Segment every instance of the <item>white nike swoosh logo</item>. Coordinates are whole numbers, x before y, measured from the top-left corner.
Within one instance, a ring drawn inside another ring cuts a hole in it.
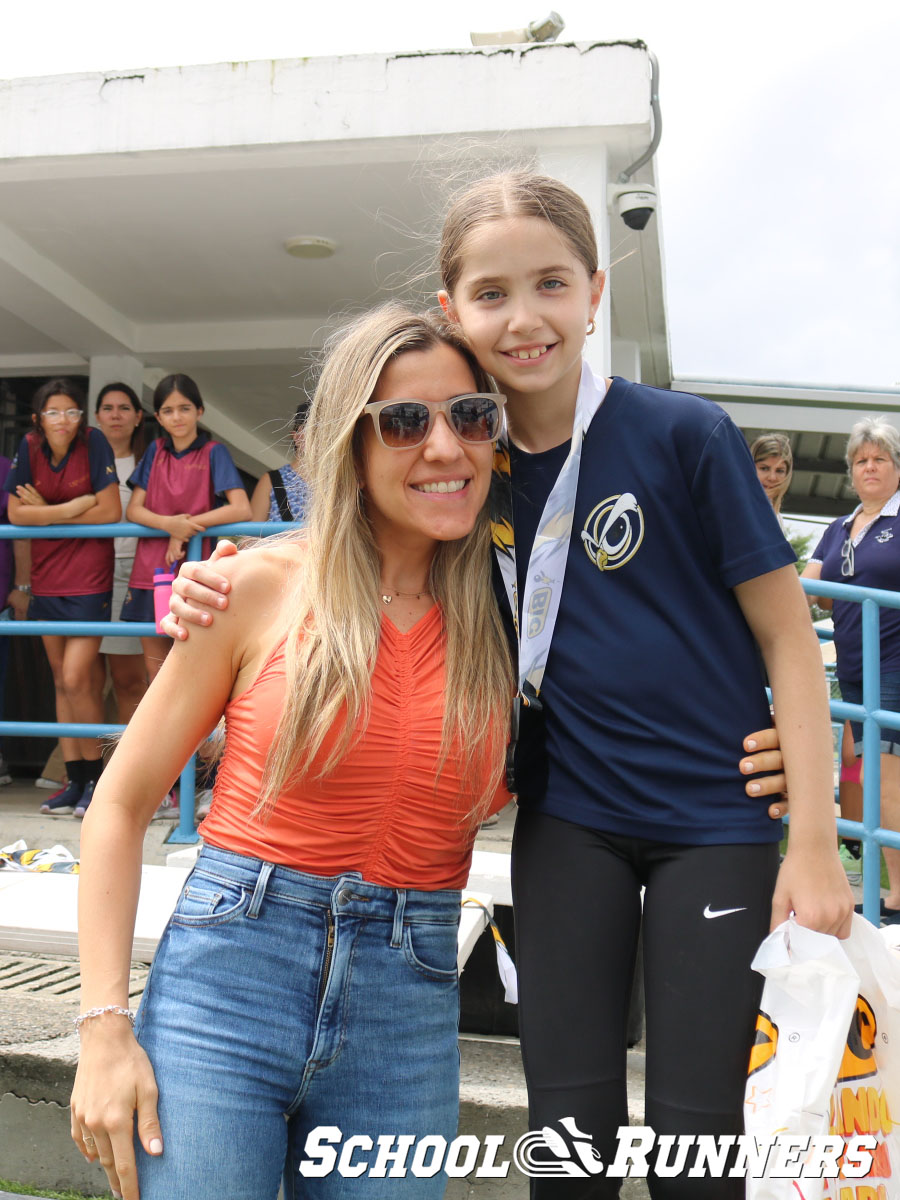
[[[721,910],[712,910],[708,903],[703,912],[703,916],[708,919],[712,919],[742,911],[746,911],[746,906],[735,908],[729,908]]]

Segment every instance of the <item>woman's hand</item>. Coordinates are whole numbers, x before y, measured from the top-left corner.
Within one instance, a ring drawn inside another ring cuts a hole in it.
[[[836,835],[816,851],[798,847],[792,852],[790,835],[788,841],[788,848],[780,868],[773,897],[770,929],[776,928],[793,912],[799,924],[818,931],[842,937],[849,937],[852,914],[854,910],[854,897],[838,855]]]
[[[238,553],[237,547],[226,539],[218,543],[212,556],[204,562],[186,562],[174,581],[169,613],[160,624],[166,635],[182,642],[188,638],[189,630],[180,621],[208,627],[213,621],[212,610],[221,611],[228,606],[227,594],[231,588],[230,581],[214,569],[215,561]]]
[[[167,517],[163,523],[163,527],[170,535],[172,539],[176,538],[183,542],[187,542],[196,533],[205,531],[205,527],[189,514],[180,514]]]
[[[46,506],[48,503],[31,483],[16,486],[16,494],[21,503],[32,506]]]
[[[113,1194],[128,1200],[140,1200],[134,1150],[134,1114],[137,1113],[137,1133],[147,1154],[158,1155],[163,1151],[162,1133],[157,1114],[158,1091],[151,1063],[122,1016],[106,1014],[88,1021],[82,1026],[82,1047],[71,1102],[71,1133],[76,1146],[89,1162],[99,1161],[105,1170]]]
[[[758,799],[768,795],[775,797],[768,810],[768,815],[773,819],[783,819],[788,813],[788,802],[781,750],[777,730],[773,727],[747,735],[743,744],[747,756],[740,761],[739,768],[743,775],[756,775],[760,772],[774,772],[748,782],[745,789],[748,795]]]

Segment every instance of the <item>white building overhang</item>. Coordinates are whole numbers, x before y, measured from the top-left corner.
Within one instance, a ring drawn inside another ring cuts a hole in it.
[[[783,511],[798,515],[836,517],[849,513],[858,501],[849,484],[845,455],[847,440],[853,425],[862,418],[879,414],[900,428],[900,388],[875,389],[846,386],[762,383],[679,377],[672,381],[672,389],[706,396],[722,406],[741,428],[750,443],[762,433],[777,431],[789,434],[794,461],[794,475],[783,505]]]
[[[612,271],[598,338],[590,340],[597,364],[607,370],[613,356],[633,363],[645,381],[666,387],[670,381],[660,211],[642,233],[633,233],[606,210],[606,184],[646,149],[651,133],[648,54],[641,43],[546,45],[197,66],[0,82],[0,376],[90,372],[93,388],[112,370],[150,386],[172,369],[195,375],[207,402],[207,424],[236,450],[239,463],[252,471],[279,463],[283,451],[275,443],[307,378],[309,360],[337,315],[394,296],[419,305],[434,302],[434,241],[450,190],[485,170],[523,160],[565,179],[585,195],[595,216],[603,263],[628,254]],[[307,262],[287,256],[283,242],[298,233],[326,236],[338,244],[333,258]],[[636,178],[653,183],[652,163]]]

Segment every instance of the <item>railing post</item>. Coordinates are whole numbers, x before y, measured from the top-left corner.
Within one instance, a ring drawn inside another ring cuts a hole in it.
[[[863,915],[878,927],[880,923],[881,848],[874,833],[881,825],[880,785],[881,775],[880,753],[881,731],[878,722],[872,714],[881,707],[880,694],[880,612],[878,604],[873,599],[864,599],[862,603],[863,706],[865,710],[863,726],[863,826],[862,849],[863,877]]]

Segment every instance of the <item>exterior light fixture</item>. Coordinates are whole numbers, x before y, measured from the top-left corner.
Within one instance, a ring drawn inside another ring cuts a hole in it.
[[[310,235],[302,235],[288,238],[284,243],[284,248],[291,256],[304,259],[321,259],[331,257],[337,249],[337,243],[333,240],[326,237]]]
[[[557,12],[551,11],[545,19],[530,22],[528,26],[524,28],[493,33],[470,33],[472,46],[505,45],[553,42],[565,28],[565,22]]]

